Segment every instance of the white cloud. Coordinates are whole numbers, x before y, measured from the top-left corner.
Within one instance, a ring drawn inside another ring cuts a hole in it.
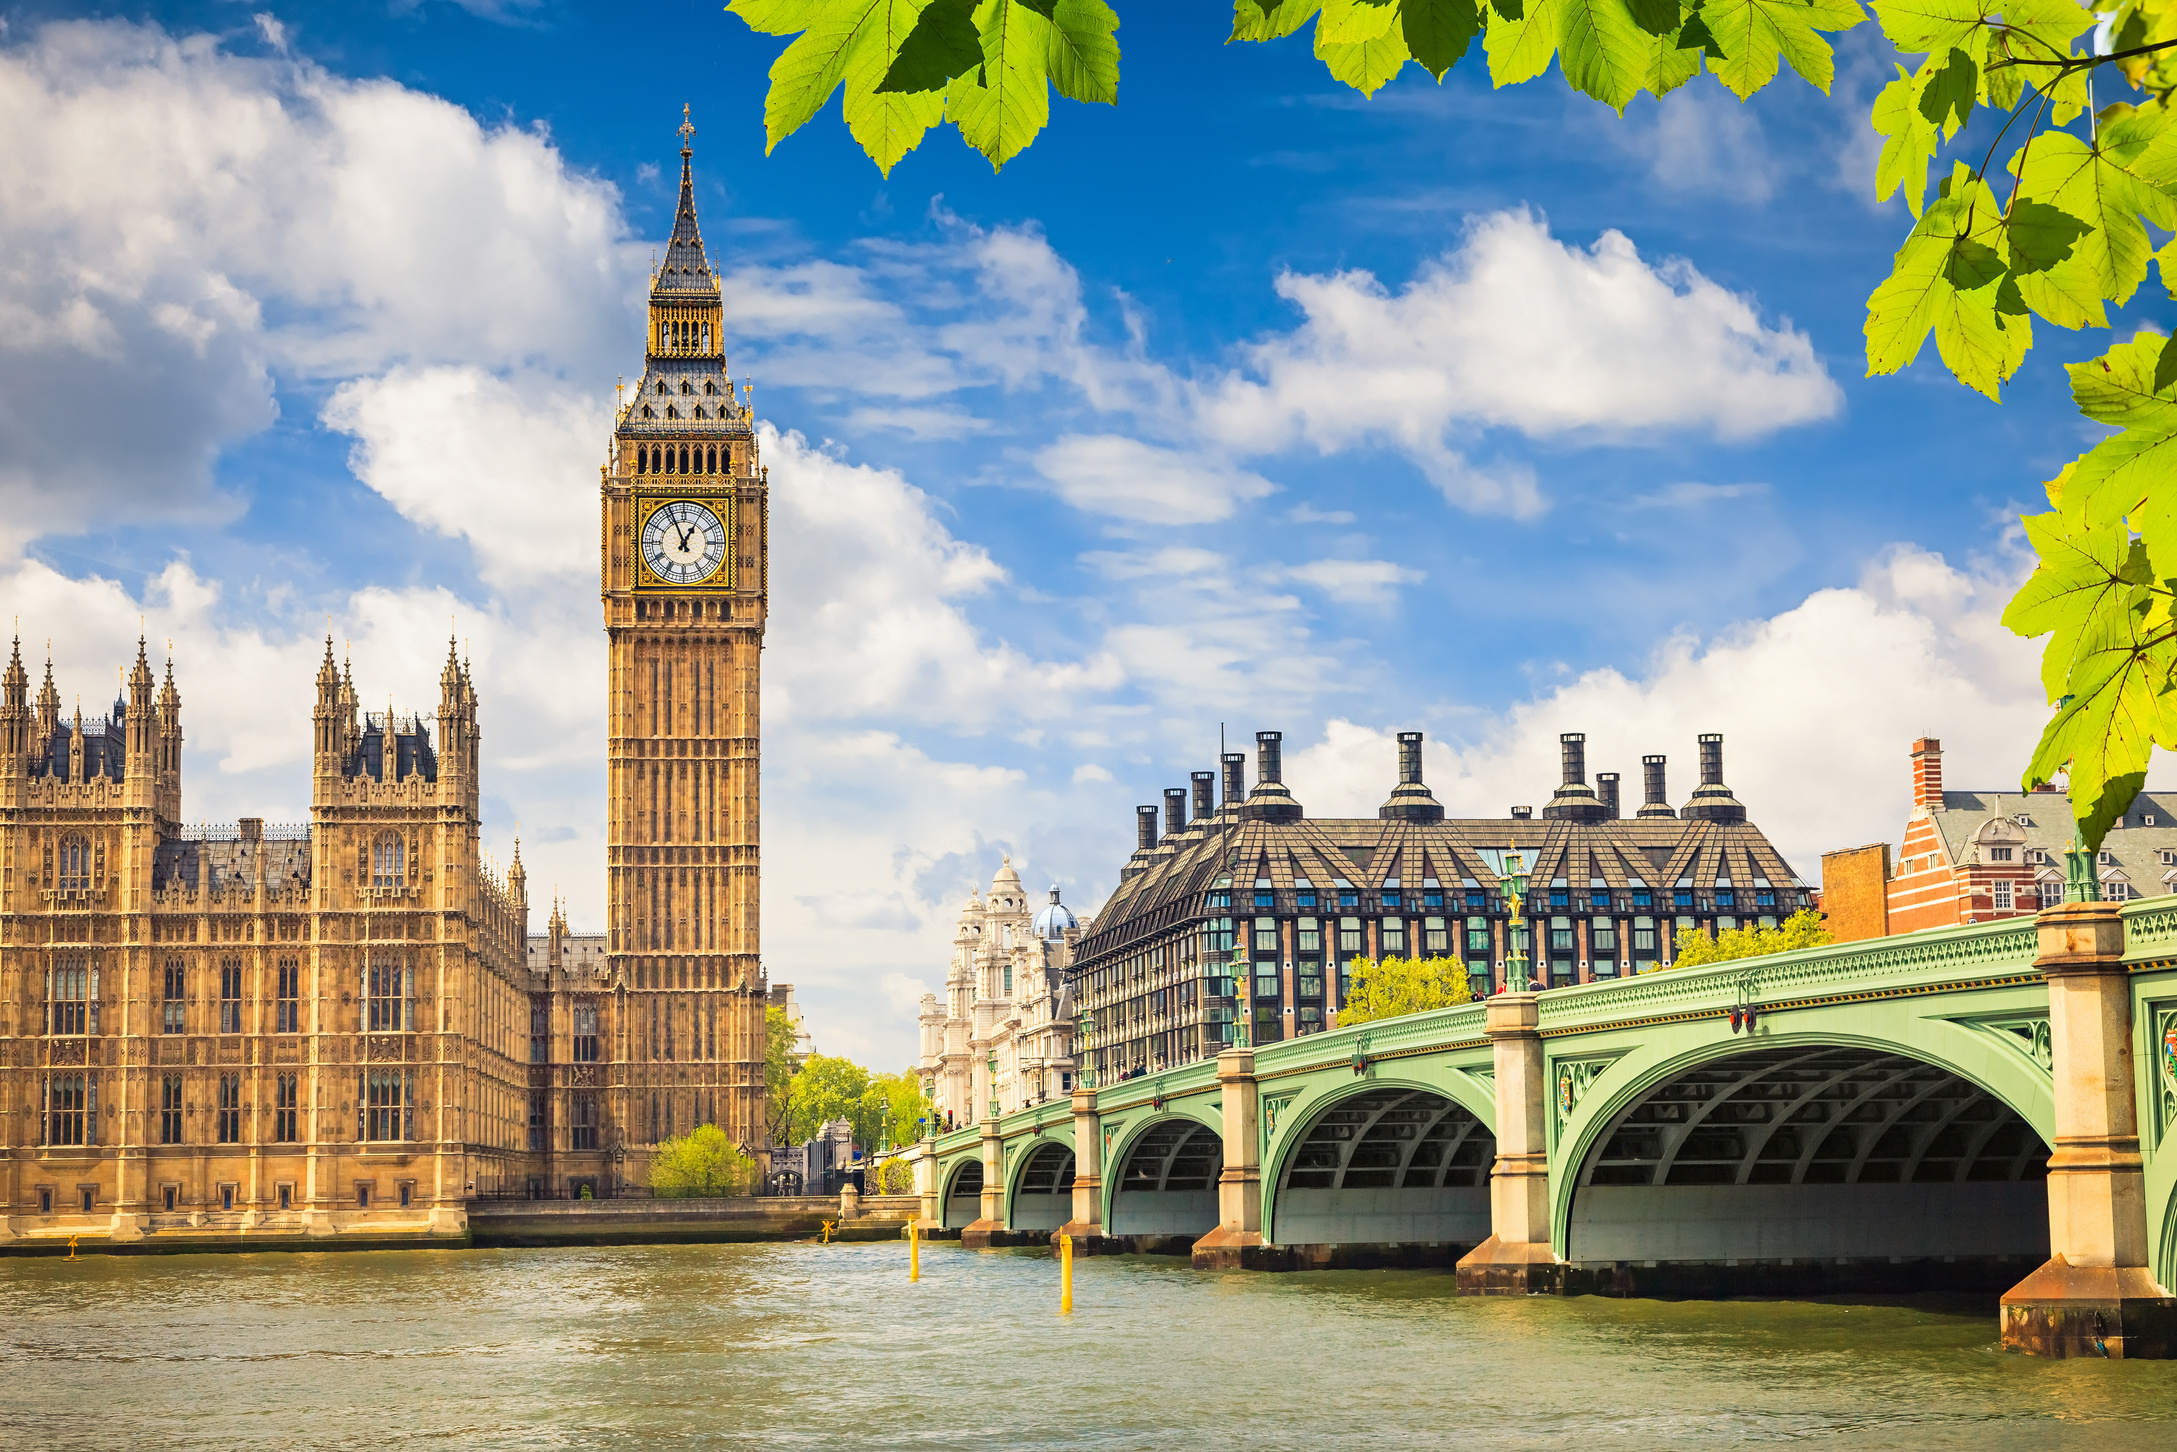
[[[1627,500],[1628,506],[1634,508],[1693,508],[1717,501],[1765,496],[1771,491],[1766,483],[1709,484],[1701,482],[1686,481],[1671,484]]]
[[[473,367],[440,366],[354,380],[335,390],[324,411],[324,423],[357,439],[349,460],[353,473],[417,524],[470,542],[481,577],[500,589],[536,589],[546,575],[561,589],[567,577],[597,568],[592,522],[599,502],[593,476],[586,479],[581,461],[600,459],[612,425],[611,408],[604,398],[580,393],[547,377],[500,378]]]
[[[1671,803],[1682,806],[1698,780],[1694,738],[1707,731],[1726,735],[1725,780],[1779,849],[1816,883],[1822,851],[1900,837],[1909,807],[1909,746],[1921,734],[1943,739],[1951,786],[2014,791],[2048,714],[2037,679],[2039,647],[2010,634],[1998,618],[2024,572],[2011,556],[1963,568],[1927,551],[1897,545],[1868,567],[1857,586],[1819,590],[1790,610],[1701,639],[1681,635],[1664,643],[1645,671],[1594,670],[1506,711],[1450,719],[1451,739],[1430,740],[1425,775],[1453,816],[1503,816],[1512,804],[1545,805],[1558,780],[1558,733],[1585,731],[1589,771],[1620,770],[1626,811],[1639,805],[1641,755],[1669,755]],[[1395,779],[1394,733],[1422,722],[1385,722],[1379,727],[1332,721],[1322,741],[1288,754],[1286,778],[1309,811],[1325,815],[1372,814]]]
[[[1769,146],[1758,113],[1717,86],[1696,82],[1666,95],[1654,109],[1652,122],[1645,107],[1623,118],[1613,118],[1603,128],[1615,143],[1647,160],[1651,176],[1666,189],[1679,192],[1721,194],[1738,204],[1757,205],[1767,201],[1778,187],[1782,167]]]
[[[1036,455],[1033,464],[1065,501],[1079,509],[1148,524],[1210,524],[1230,517],[1238,505],[1273,493],[1275,486],[1257,474],[1232,467],[1214,459],[1159,448],[1128,437],[1109,435],[1065,435]]]
[[[1834,415],[1842,400],[1805,335],[1785,324],[1767,327],[1750,300],[1722,289],[1682,259],[1649,265],[1624,235],[1612,229],[1585,250],[1561,242],[1531,213],[1507,212],[1476,219],[1463,243],[1394,295],[1369,272],[1282,276],[1277,290],[1306,314],[1301,327],[1253,346],[1247,359],[1254,377],[1233,374],[1205,392],[1204,427],[1231,448],[1267,452],[1303,440],[1326,452],[1383,443],[1408,453],[1456,505],[1522,516],[1541,507],[1531,477],[1515,468],[1476,466],[1453,441],[1495,426],[1540,439],[1572,434],[1635,441],[1670,432],[1703,431],[1723,440],[1747,439]]]
[[[1099,782],[1109,782],[1113,780],[1112,773],[1103,766],[1092,763],[1084,763],[1074,770],[1071,780],[1076,784]]]
[[[1007,574],[983,548],[956,539],[936,520],[931,500],[895,471],[845,464],[810,446],[797,434],[780,435],[766,427],[761,448],[771,471],[774,528],[767,716],[772,723],[869,718],[939,722],[964,731],[986,730],[994,721],[1062,717],[1081,694],[1113,690],[1126,678],[1116,655],[1104,651],[1082,661],[1040,661],[1002,641],[990,642],[966,614],[963,604],[1005,583]]]
[[[1419,583],[1427,577],[1424,572],[1381,560],[1325,559],[1287,568],[1287,576],[1321,591],[1332,599],[1342,603],[1377,606],[1387,605],[1395,600],[1397,586]]]
[[[64,22],[0,53],[0,211],[0,500],[11,519],[35,496],[42,528],[66,530],[119,505],[142,517],[207,519],[233,508],[214,489],[210,467],[221,449],[271,423],[273,371],[337,378],[450,360],[497,372],[602,354],[625,337],[625,301],[643,277],[639,251],[626,239],[613,187],[572,172],[543,134],[482,126],[459,107],[388,82],[347,80],[286,57],[238,58],[208,36],[175,40],[153,26]],[[69,478],[66,492],[40,489],[52,477]]]

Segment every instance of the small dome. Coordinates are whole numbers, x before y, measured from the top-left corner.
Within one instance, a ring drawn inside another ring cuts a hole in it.
[[[1060,889],[1055,885],[1050,888],[1048,905],[1037,913],[1032,921],[1032,930],[1037,938],[1047,941],[1061,941],[1066,933],[1078,927],[1077,918],[1060,902]]]
[[[992,886],[993,896],[1006,889],[1019,887],[1020,879],[1016,870],[1011,867],[1009,854],[1004,857],[1001,867],[993,879]]]

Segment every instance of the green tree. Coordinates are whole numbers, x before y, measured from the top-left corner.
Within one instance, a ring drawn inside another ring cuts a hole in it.
[[[908,1144],[920,1137],[917,1121],[930,1113],[929,1103],[923,1097],[920,1076],[910,1071],[873,1074],[864,1098],[864,1104],[856,1119],[857,1137],[873,1150]]]
[[[1960,382],[1996,401],[2032,346],[2034,318],[2059,329],[2107,328],[2106,303],[2127,304],[2153,265],[2177,297],[2177,245],[2149,233],[2177,231],[2177,0],[1869,0],[1883,36],[1908,59],[1874,101],[1869,122],[1881,139],[1876,199],[1901,194],[1914,221],[1869,301],[1864,335],[1869,375],[1895,373],[1915,362],[1932,334],[1940,361]],[[2022,637],[2046,637],[2042,679],[2054,712],[2021,778],[2026,789],[2066,773],[2081,845],[2093,851],[2143,784],[2152,747],[2177,744],[2177,340],[2138,338],[2068,367],[2075,404],[2101,439],[2046,486],[2050,509],[2024,520],[2039,565],[2004,617]],[[1335,80],[1370,96],[1413,63],[1438,81],[1477,48],[1494,87],[1529,82],[1555,66],[1568,86],[1621,112],[1643,91],[1659,98],[1705,73],[1742,102],[1788,68],[1826,94],[1835,68],[1829,36],[1868,17],[1859,0],[1235,0],[1229,43],[1281,41],[1311,27],[1313,50]],[[852,136],[886,173],[935,126],[948,124],[998,168],[1028,146],[1050,118],[1050,91],[1079,102],[1117,103],[1119,16],[1102,0],[732,0],[727,8],[759,33],[793,37],[771,69],[766,108],[767,150],[817,115],[837,92]],[[2106,19],[2111,47],[2096,55],[2088,37]],[[1930,172],[1952,150],[1930,193]]]
[[[765,1016],[766,1050],[766,1126],[769,1145],[781,1145],[796,1142],[787,1138],[791,1128],[791,1109],[794,1083],[799,1067],[795,1055],[796,1033],[793,1023],[778,1006],[767,1006]]]
[[[872,1081],[868,1069],[844,1057],[810,1054],[794,1082],[788,1144],[812,1139],[823,1124],[842,1117],[854,1123],[862,1110]]]
[[[1465,964],[1445,955],[1418,960],[1394,956],[1379,961],[1356,957],[1348,963],[1349,984],[1345,1004],[1337,1013],[1340,1028],[1470,1002],[1471,990]]]
[[[1735,960],[1825,945],[1833,940],[1814,910],[1801,910],[1773,929],[1754,926],[1725,930],[1712,937],[1696,928],[1683,928],[1677,933],[1673,966],[1684,967]]]
[[[667,1197],[708,1197],[749,1194],[755,1174],[754,1161],[717,1126],[705,1124],[682,1136],[667,1140],[653,1156],[650,1168],[650,1188],[654,1194]]]

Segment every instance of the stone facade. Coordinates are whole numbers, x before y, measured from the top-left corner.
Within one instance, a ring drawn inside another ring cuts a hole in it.
[[[1046,1102],[1064,1102],[1075,1085],[1073,1006],[1066,974],[1082,930],[1053,887],[1040,910],[1033,909],[1008,858],[992,881],[987,897],[972,892],[958,921],[943,1003],[932,993],[921,998],[919,1076],[941,1125],[956,1125]]]
[[[503,881],[486,869],[478,846],[479,744],[476,696],[465,667],[448,651],[434,731],[420,716],[366,713],[328,646],[317,681],[310,823],[294,827],[183,825],[181,699],[170,665],[157,688],[141,646],[124,695],[104,721],[61,720],[51,670],[33,703],[18,650],[0,687],[0,1180],[7,1209],[0,1236],[77,1231],[128,1241],[162,1231],[259,1234],[446,1233],[462,1229],[466,1193],[522,1173],[527,1085],[522,1039],[532,987],[523,960],[528,891],[518,855]]]

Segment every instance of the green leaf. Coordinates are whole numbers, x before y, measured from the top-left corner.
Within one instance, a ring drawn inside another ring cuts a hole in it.
[[[1403,34],[1409,54],[1439,81],[1461,59],[1483,23],[1480,7],[1472,0],[1403,0],[1400,11]]]
[[[2110,621],[2122,621],[2150,581],[2145,553],[2121,523],[2096,529],[2067,530],[2060,510],[2021,518],[2025,531],[2039,558],[2036,567],[2002,615],[2002,624],[2025,639],[2050,634],[2042,662],[2042,683],[2048,699],[2053,703],[2069,692],[2068,679],[2085,641],[2094,649],[2110,635]]]
[[[1642,87],[1659,99],[1692,79],[1702,69],[1703,51],[1696,37],[1689,45],[1687,33],[1699,25],[1698,16],[1691,16],[1676,36],[1655,36],[1650,39],[1651,48],[1649,65]]]
[[[2068,765],[2070,797],[2083,848],[2097,851],[2106,833],[2141,791],[2153,745],[2177,741],[2177,714],[2170,709],[2177,697],[2167,691],[2173,652],[2166,641],[2151,646],[2138,629],[2139,611],[2122,611],[2133,627],[2080,658],[2065,682],[2069,699],[2048,724],[2026,773],[2024,781],[2050,780]]]
[[[1561,0],[1524,0],[1523,13],[1507,18],[1503,12],[1502,0],[1494,0],[1484,42],[1493,86],[1500,88],[1534,78],[1547,69],[1556,54]]]
[[[1353,44],[1379,39],[1397,25],[1399,18],[1398,5],[1388,3],[1373,3],[1369,0],[1323,0],[1314,36],[1319,56],[1323,46]]]
[[[1944,53],[1956,46],[1980,54],[1967,43],[1984,33],[1983,20],[1991,12],[2005,8],[2000,0],[1869,0],[1884,36],[1903,54]],[[2084,17],[2086,12],[2073,5],[2074,12]]]
[[[939,91],[948,82],[981,62],[981,43],[973,17],[976,0],[929,0],[876,89],[879,93]]]
[[[2085,417],[2118,429],[2141,429],[2177,433],[2177,400],[2167,390],[2177,370],[2164,377],[2171,349],[2166,340],[2146,334],[2129,342],[2115,345],[2101,358],[2067,366],[2074,402]]]
[[[1297,32],[1321,10],[1322,0],[1281,0],[1273,6],[1265,6],[1254,0],[1235,0],[1233,29],[1226,43],[1241,41],[1264,42],[1283,38]]]
[[[2154,394],[2161,394],[2173,383],[2177,383],[2177,347],[2171,339],[2165,339],[2158,353],[2152,385]]]
[[[1925,117],[1913,100],[1914,80],[1899,66],[1897,79],[1887,84],[1877,98],[1870,117],[1874,130],[1887,138],[1877,161],[1877,201],[1885,201],[1902,186],[1908,206],[1916,218],[1923,212],[1928,170],[1936,155],[1940,140],[1940,129]]]
[[[1049,120],[1049,89],[1046,69],[1054,25],[1040,14],[1015,0],[981,0],[976,16],[983,47],[983,65],[953,81],[944,94],[944,117],[954,123],[968,144],[987,156],[996,171],[1027,146]]]
[[[1052,26],[1045,66],[1052,86],[1065,98],[1084,103],[1117,104],[1120,51],[1114,35],[1120,24],[1118,15],[1102,0],[1057,0],[1051,13]]]
[[[1626,0],[1558,0],[1558,60],[1563,73],[1572,87],[1622,112],[1626,104],[1643,89],[1649,67],[1648,36],[1634,20]]]
[[[744,21],[756,33],[772,35],[795,34],[818,22],[826,11],[836,8],[835,0],[730,0],[725,9]]]
[[[1410,57],[1402,31],[1395,26],[1373,39],[1348,43],[1327,43],[1322,38],[1322,29],[1319,23],[1315,49],[1316,56],[1323,61],[1334,79],[1369,95],[1394,78]]]
[[[850,133],[886,176],[904,155],[915,148],[929,128],[943,119],[943,91],[938,87],[912,93],[880,90],[930,0],[878,0],[867,7],[867,16],[842,74],[842,114]]]
[[[2022,195],[2062,209],[2088,226],[2064,266],[2077,269],[2097,287],[2100,296],[2123,304],[2143,280],[2153,249],[2139,216],[2143,211],[2158,226],[2177,227],[2177,209],[2163,193],[2126,169],[2126,163],[2143,154],[2149,136],[2127,118],[2102,128],[2098,142],[2092,145],[2069,133],[2052,130],[2035,137],[2010,159]]]
[[[1942,67],[1936,68],[1932,57],[1923,67],[1923,80],[1916,108],[1931,123],[1941,125],[1947,134],[1952,134],[1969,119],[1978,94],[1978,66],[1962,49],[1951,48]]]
[[[2012,201],[2005,220],[2010,264],[2015,274],[2028,275],[2048,270],[2073,256],[2074,243],[2091,229],[2087,224],[2056,207],[2029,199]]]
[[[1712,60],[1708,68],[1742,101],[1767,84],[1778,73],[1780,57],[1809,82],[1827,94],[1833,77],[1833,51],[1818,31],[1849,29],[1864,17],[1857,4],[1808,5],[1797,0],[1708,0],[1701,6],[1701,17],[1725,56],[1721,63]]]
[[[1636,25],[1647,34],[1657,37],[1672,36],[1680,30],[1684,17],[1678,0],[1629,0],[1629,11]]]
[[[767,153],[817,113],[841,83],[851,55],[864,40],[870,13],[888,6],[890,0],[830,0],[819,8],[812,4],[802,16],[806,27],[770,67],[766,108]]]
[[[1893,273],[1870,296],[1865,327],[1870,376],[1894,372],[1912,364],[1929,332],[1934,332],[1943,362],[1961,382],[2000,402],[2000,386],[2014,372],[2031,342],[2030,325],[1999,246],[2003,241],[2001,212],[1987,186],[1959,163],[1940,197],[1931,202],[1896,257]]]

